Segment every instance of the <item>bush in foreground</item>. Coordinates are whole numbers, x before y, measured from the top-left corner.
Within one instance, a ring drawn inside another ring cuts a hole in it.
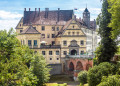
[[[105,77],[107,76],[102,77],[102,80],[100,84],[96,86],[120,86],[120,75],[113,75],[111,76]]]
[[[97,66],[95,66],[88,71],[88,82],[89,86],[95,86],[99,84],[101,82],[102,76],[108,76],[110,74],[114,74],[115,70],[115,66],[112,64],[107,62],[103,62],[105,63],[102,63]]]
[[[80,72],[79,72],[78,76],[78,80],[82,85],[87,83],[87,71],[82,71]]]

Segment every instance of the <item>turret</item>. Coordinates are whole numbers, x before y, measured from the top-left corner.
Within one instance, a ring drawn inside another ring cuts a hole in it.
[[[86,8],[83,13],[83,20],[88,28],[90,28],[90,13],[87,8]]]

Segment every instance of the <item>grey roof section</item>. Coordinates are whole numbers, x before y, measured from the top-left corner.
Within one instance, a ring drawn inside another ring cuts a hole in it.
[[[89,12],[87,8],[83,11],[85,12]]]
[[[41,33],[36,30],[36,28],[35,30],[31,24],[30,27],[26,28],[28,29],[22,30],[24,31],[20,34],[39,34]]]

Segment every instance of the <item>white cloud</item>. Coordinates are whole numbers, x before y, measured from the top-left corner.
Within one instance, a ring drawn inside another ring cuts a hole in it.
[[[16,12],[9,12],[2,10],[0,10],[0,30],[6,29],[7,31],[11,28],[15,28],[20,20],[20,19],[22,16],[23,15]]]
[[[101,11],[101,9],[99,8],[88,8],[89,11],[91,15],[91,20],[92,20],[96,19],[98,15]],[[75,16],[76,14],[77,18],[82,17],[83,14],[82,13],[84,12],[85,8],[81,8],[75,11]]]
[[[0,10],[0,19],[14,19],[22,17],[22,14],[20,14],[16,12],[9,12],[2,10]]]

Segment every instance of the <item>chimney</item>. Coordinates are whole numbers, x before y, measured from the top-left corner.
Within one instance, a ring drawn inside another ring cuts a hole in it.
[[[35,11],[37,11],[37,8],[35,8]]]
[[[40,9],[39,7],[39,11],[40,13]]]
[[[45,8],[45,18],[48,18],[48,14],[49,8]]]
[[[38,17],[40,14],[40,7],[39,10]]]
[[[58,13],[57,22],[59,22],[59,14],[60,8],[58,8]]]
[[[60,8],[58,8],[58,11],[60,11]]]
[[[29,10],[30,12],[30,7]]]
[[[26,11],[26,8],[24,8],[24,11]]]
[[[45,11],[49,11],[49,8],[45,8]]]

